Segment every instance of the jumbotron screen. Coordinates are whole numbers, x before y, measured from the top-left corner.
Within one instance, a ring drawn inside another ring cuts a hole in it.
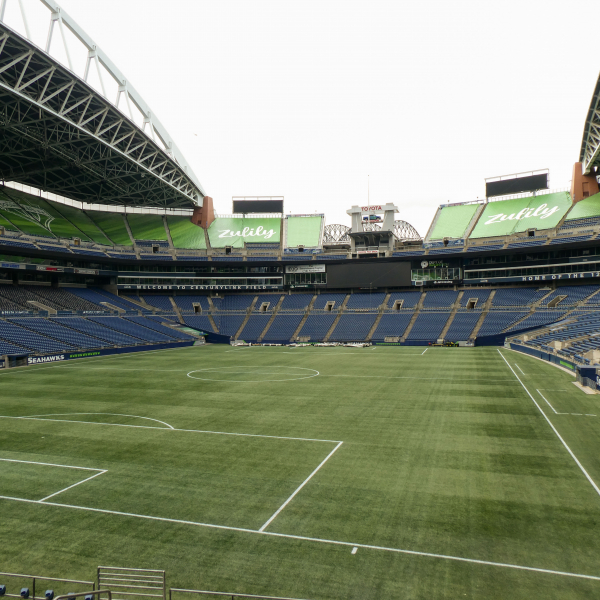
[[[233,214],[272,213],[283,213],[283,197],[278,198],[258,198],[254,199],[244,198],[233,198]]]
[[[494,181],[486,181],[486,197],[490,197],[536,191],[542,189],[548,189],[548,173],[543,173],[522,177],[518,177]]]

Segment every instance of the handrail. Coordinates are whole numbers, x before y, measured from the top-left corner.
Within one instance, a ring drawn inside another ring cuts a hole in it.
[[[201,590],[190,590],[186,589],[170,588],[169,591],[169,600],[172,600],[172,592],[183,593],[188,593],[201,595],[227,596],[232,598],[232,600],[236,598],[251,598],[259,600],[302,600],[302,599],[283,597],[279,597],[245,594],[230,592],[221,592]]]
[[[90,581],[76,580],[52,577],[37,576],[31,575],[12,573],[0,572],[0,577],[12,577],[31,580],[31,600],[38,600],[35,595],[36,585],[36,581],[50,581],[62,583],[69,583],[90,586],[93,591],[82,592],[80,595],[84,596],[91,593],[95,590],[95,583]],[[17,598],[21,598],[21,594],[13,594],[5,593],[3,597]],[[76,595],[70,594],[64,597],[72,598]]]

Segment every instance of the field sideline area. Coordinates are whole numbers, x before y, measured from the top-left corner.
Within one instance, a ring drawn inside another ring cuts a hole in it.
[[[0,554],[2,571],[89,580],[99,564],[167,570],[168,586],[310,599],[443,598],[588,598],[600,596],[600,488],[600,397],[577,389],[572,375],[533,358],[506,349],[395,347],[345,348],[233,347],[222,345],[87,359],[0,372]]]

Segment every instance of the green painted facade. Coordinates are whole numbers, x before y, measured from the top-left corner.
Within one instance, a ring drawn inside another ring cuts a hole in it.
[[[167,235],[161,215],[145,214],[132,214],[125,215],[133,235],[134,239],[145,240],[167,241]]]
[[[298,217],[291,216],[286,218],[286,245],[291,248],[301,245],[308,247],[319,247],[320,241],[323,216],[317,216]]]
[[[208,229],[208,233],[211,247],[218,248],[229,246],[236,248],[243,248],[245,242],[252,243],[280,243],[281,218],[231,218],[223,217],[215,219]]]
[[[191,222],[189,217],[179,216],[168,216],[167,221],[173,244],[175,248],[200,249],[205,249],[207,248],[204,230]]]
[[[599,193],[580,201],[575,204],[567,216],[566,221],[591,217],[600,216],[600,193]]]
[[[566,191],[552,194],[540,195],[535,197],[519,198],[488,203],[480,217],[473,231],[470,235],[470,239],[489,237],[503,236],[525,231],[531,228],[539,230],[555,228],[572,205],[570,196]]]
[[[439,240],[445,238],[463,238],[468,226],[480,205],[478,204],[468,204],[470,205],[446,206],[442,206],[438,209],[438,213],[433,230],[429,238],[431,240]]]

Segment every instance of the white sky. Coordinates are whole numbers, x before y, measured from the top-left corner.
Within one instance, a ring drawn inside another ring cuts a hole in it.
[[[351,224],[345,212],[352,204],[365,204],[369,174],[371,203],[395,202],[401,208],[398,217],[407,220],[424,236],[439,204],[473,200],[484,195],[484,177],[549,167],[551,188],[569,187],[573,162],[578,161],[582,130],[600,66],[589,56],[589,22],[598,7],[596,1],[522,1],[367,1],[165,0],[64,0],[60,3],[130,80],[172,135],[220,213],[230,213],[233,195],[284,195],[286,213],[325,212],[327,223]],[[8,0],[7,18],[18,9],[17,0]],[[25,5],[39,5],[38,0],[24,0]]]

